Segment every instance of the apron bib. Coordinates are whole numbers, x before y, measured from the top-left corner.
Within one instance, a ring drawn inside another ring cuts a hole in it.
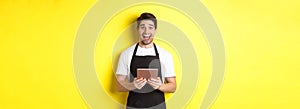
[[[130,91],[127,100],[127,109],[140,108],[145,108],[160,109],[164,109],[166,108],[165,103],[164,93],[162,91],[153,89],[149,84],[147,84],[141,89],[136,89],[132,91]],[[156,47],[154,43],[155,54],[157,55],[153,56],[136,56],[136,52],[139,44],[137,43],[134,50],[130,66],[130,71],[131,73],[130,78],[130,82],[133,82],[134,78],[137,77],[137,68],[154,68],[158,69],[158,75],[162,81],[161,66],[159,58],[159,55]]]

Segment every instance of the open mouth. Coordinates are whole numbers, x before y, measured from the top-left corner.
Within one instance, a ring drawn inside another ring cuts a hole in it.
[[[152,34],[142,34],[143,38],[149,38],[151,35]]]
[[[150,34],[142,34],[143,39],[146,41],[148,41],[152,35]]]

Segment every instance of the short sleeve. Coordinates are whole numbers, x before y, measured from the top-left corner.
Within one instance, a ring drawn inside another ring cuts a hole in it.
[[[165,58],[164,61],[164,67],[163,65],[164,69],[165,77],[176,77],[176,75],[174,69],[174,62],[171,54],[167,53],[166,53],[164,57]]]
[[[123,75],[128,75],[127,62],[128,61],[127,57],[128,59],[127,54],[128,53],[125,52],[121,53],[121,54],[119,58],[117,70],[116,69],[116,74]]]

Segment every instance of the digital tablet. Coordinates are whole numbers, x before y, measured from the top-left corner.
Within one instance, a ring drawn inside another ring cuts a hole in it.
[[[154,68],[137,68],[137,77],[140,78],[144,78],[148,79],[153,78],[157,78],[158,76],[158,69]]]

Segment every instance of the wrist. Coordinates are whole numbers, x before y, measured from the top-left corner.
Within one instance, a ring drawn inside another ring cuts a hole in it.
[[[161,90],[161,86],[163,86],[162,85],[158,86],[157,90]]]
[[[131,91],[137,89],[137,88],[133,82],[129,83],[129,85],[128,90]]]

